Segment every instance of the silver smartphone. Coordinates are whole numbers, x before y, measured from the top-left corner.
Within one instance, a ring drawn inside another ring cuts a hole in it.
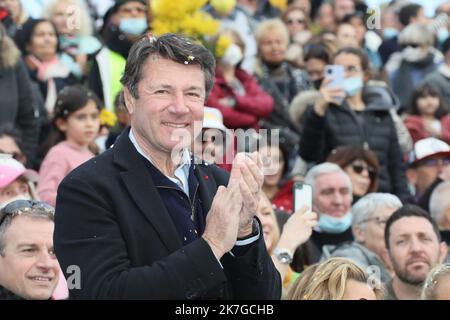
[[[294,211],[298,210],[304,205],[308,206],[309,209],[308,212],[311,212],[312,208],[312,187],[311,185],[300,182],[295,182],[293,186],[294,207]]]

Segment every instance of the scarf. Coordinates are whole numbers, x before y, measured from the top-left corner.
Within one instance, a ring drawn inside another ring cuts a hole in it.
[[[37,68],[37,79],[41,82],[47,82],[47,95],[45,98],[45,107],[49,114],[53,114],[54,107],[57,97],[57,91],[55,83],[53,78],[65,78],[69,76],[70,72],[65,66],[61,64],[56,54],[51,60],[46,61],[42,61],[38,59],[34,56],[30,54],[29,58]]]

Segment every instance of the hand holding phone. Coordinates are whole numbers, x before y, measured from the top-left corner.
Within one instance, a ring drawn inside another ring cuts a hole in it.
[[[337,105],[341,105],[346,96],[343,86],[344,78],[344,67],[341,65],[327,65],[325,68],[325,76],[324,80],[320,89],[321,97],[320,102],[316,108],[316,112],[320,115],[324,115],[325,112],[328,106],[328,104],[332,103]]]
[[[306,205],[308,208],[308,212],[312,212],[312,189],[311,185],[305,184],[301,182],[295,182],[293,186],[294,206],[294,211],[298,211],[302,206]]]
[[[344,79],[344,67],[341,65],[326,65],[325,68],[325,78],[330,81],[327,81],[326,87],[331,88],[342,87]]]

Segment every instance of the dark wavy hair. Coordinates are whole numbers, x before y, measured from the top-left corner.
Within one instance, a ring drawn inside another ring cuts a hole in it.
[[[361,65],[363,73],[369,77],[371,76],[371,72],[370,63],[367,55],[363,50],[359,48],[349,47],[345,47],[340,49],[334,54],[334,55],[332,59],[333,63],[335,61],[336,57],[342,54],[351,54],[356,56],[359,58]]]
[[[59,37],[56,27],[50,20],[44,19],[31,19],[23,25],[22,29],[17,32],[15,38],[18,47],[24,56],[28,55],[31,52],[28,52],[27,47],[31,42],[34,33],[37,26],[42,23],[50,23],[54,30],[56,37],[57,41],[56,52],[59,53],[61,52]]]
[[[58,94],[54,110],[54,114],[49,134],[47,138],[44,142],[41,149],[41,153],[45,155],[49,150],[52,147],[66,138],[64,133],[58,129],[58,127],[56,123],[58,119],[62,119],[66,120],[71,114],[86,106],[89,101],[93,101],[99,111],[103,107],[98,97],[92,92],[81,85],[77,84],[78,85],[67,86],[60,90]]]
[[[439,119],[448,114],[448,108],[444,101],[439,89],[429,84],[426,83],[414,89],[411,95],[411,102],[410,107],[409,114],[414,115],[421,115],[417,103],[419,98],[430,96],[437,97],[439,100],[439,106],[435,113],[435,117]]]
[[[373,151],[364,149],[361,145],[348,145],[346,146],[341,146],[331,151],[326,160],[326,162],[334,163],[340,166],[343,170],[355,160],[364,160],[368,165],[373,167],[375,171],[375,178],[371,179],[368,191],[368,193],[375,192],[378,190],[378,176],[380,169],[379,162],[376,155]]]

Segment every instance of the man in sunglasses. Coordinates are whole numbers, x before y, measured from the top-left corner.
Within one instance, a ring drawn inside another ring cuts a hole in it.
[[[429,211],[429,203],[430,197],[434,189],[442,182],[450,180],[450,146],[441,140],[432,137],[417,141],[409,157],[409,167],[407,171],[407,175],[411,188],[414,189],[414,195],[410,202],[414,203],[426,210]]]
[[[19,299],[42,300],[50,299],[58,283],[59,277],[59,265],[53,250],[54,209],[45,203],[33,200],[17,200],[10,203],[0,211],[0,300],[14,300]]]

